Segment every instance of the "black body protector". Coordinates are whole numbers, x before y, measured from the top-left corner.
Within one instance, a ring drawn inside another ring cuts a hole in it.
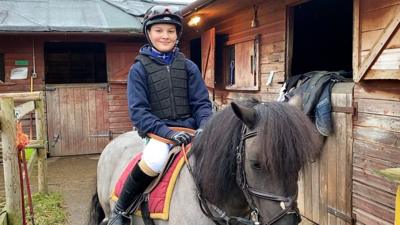
[[[191,111],[189,103],[188,90],[188,78],[185,66],[185,57],[179,52],[171,65],[165,65],[159,64],[145,55],[139,55],[136,57],[136,61],[140,61],[144,67],[147,73],[147,81],[150,97],[150,102],[152,113],[161,119],[174,120],[191,117]]]

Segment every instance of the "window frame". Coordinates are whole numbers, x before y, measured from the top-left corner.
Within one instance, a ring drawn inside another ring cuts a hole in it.
[[[224,61],[223,65],[224,67],[223,72],[225,79],[224,85],[226,90],[239,91],[260,91],[260,35],[255,35],[248,38],[236,41],[227,41],[224,46]],[[227,83],[231,80],[230,75],[230,68],[228,60],[230,61],[232,60],[229,54],[229,49],[234,47],[235,72],[234,73],[233,80],[234,80],[233,84]],[[254,77],[250,82],[243,74],[239,75],[237,74],[239,70],[235,68],[239,68],[244,69],[241,67],[237,67],[245,64],[250,65],[250,72]],[[250,52],[247,54],[251,57],[248,62],[243,62],[243,56],[238,60],[238,54],[243,55],[243,50],[244,49],[249,49]],[[243,48],[252,42],[253,46],[249,48]]]

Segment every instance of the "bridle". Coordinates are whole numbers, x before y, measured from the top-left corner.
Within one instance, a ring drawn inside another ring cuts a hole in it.
[[[298,222],[300,222],[301,218],[299,210],[297,206],[297,193],[293,196],[286,197],[277,195],[267,192],[265,192],[249,186],[246,178],[245,165],[245,160],[244,162],[245,154],[245,141],[250,138],[257,136],[258,132],[256,131],[247,132],[246,124],[242,126],[241,138],[239,144],[236,148],[236,163],[237,167],[236,174],[236,181],[238,185],[241,189],[251,210],[251,218],[250,218],[254,225],[258,225],[262,223],[259,222],[259,211],[257,207],[254,202],[254,197],[276,202],[279,202],[282,209],[281,211],[267,222],[266,225],[271,225],[277,222],[285,216],[289,214],[293,214],[297,216]]]
[[[195,183],[197,195],[201,209],[206,216],[213,220],[216,225],[228,225],[235,221],[241,224],[252,225],[261,225],[259,218],[259,210],[254,202],[254,197],[275,202],[279,202],[282,209],[279,213],[269,220],[265,225],[272,225],[277,222],[285,216],[292,214],[296,216],[299,223],[301,222],[301,215],[297,206],[297,193],[293,196],[286,197],[277,195],[267,192],[265,192],[249,186],[246,177],[244,161],[245,155],[245,141],[250,138],[257,136],[257,131],[247,132],[246,125],[242,124],[241,138],[239,144],[236,148],[236,182],[241,189],[250,208],[250,219],[234,216],[228,216],[225,211],[207,201],[202,195],[200,189],[199,185],[196,181]],[[190,174],[194,176],[190,165],[186,159],[187,163],[186,164]]]

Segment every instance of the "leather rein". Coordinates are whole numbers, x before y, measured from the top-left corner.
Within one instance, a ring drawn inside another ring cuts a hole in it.
[[[220,225],[224,224],[225,225],[230,224],[233,222],[237,222],[248,225],[261,225],[259,211],[254,202],[254,198],[260,198],[262,199],[280,203],[282,210],[276,215],[265,223],[265,225],[271,225],[277,222],[285,216],[291,214],[296,215],[299,223],[301,219],[300,213],[296,203],[297,195],[286,197],[277,195],[250,187],[247,181],[244,164],[245,152],[245,140],[257,136],[257,131],[247,132],[246,125],[242,124],[241,138],[239,144],[236,148],[236,163],[237,167],[236,172],[236,182],[241,189],[250,208],[250,218],[232,216],[228,216],[225,211],[212,204],[202,197],[199,185],[195,182],[197,194],[201,209],[205,215],[215,222],[215,224]],[[186,164],[190,173],[193,177],[193,173],[188,161]]]

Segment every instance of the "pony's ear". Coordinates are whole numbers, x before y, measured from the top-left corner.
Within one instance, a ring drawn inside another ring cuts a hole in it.
[[[232,108],[235,114],[242,122],[246,124],[247,127],[252,128],[254,127],[257,121],[256,115],[256,111],[254,108],[250,108],[236,104],[237,103],[232,102],[231,105]]]

